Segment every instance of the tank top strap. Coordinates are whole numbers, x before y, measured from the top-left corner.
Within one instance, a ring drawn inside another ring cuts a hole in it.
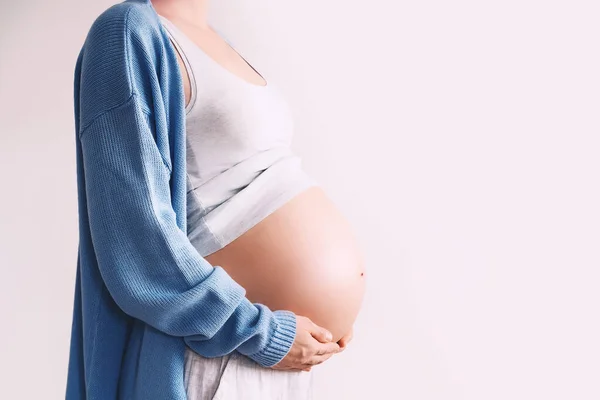
[[[190,51],[194,45],[193,43],[188,43],[188,38],[169,20],[165,17],[159,14],[159,19],[163,22],[163,26],[175,48],[183,61],[190,83],[190,99],[185,109],[186,113],[190,110],[196,101],[197,93],[197,82],[196,73],[194,69],[195,60],[190,60],[193,55]]]

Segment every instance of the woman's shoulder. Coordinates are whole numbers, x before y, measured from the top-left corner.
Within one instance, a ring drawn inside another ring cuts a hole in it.
[[[161,28],[160,27],[161,23],[156,12],[151,4],[150,0],[124,0],[119,3],[112,5],[101,13],[93,22],[88,33],[86,40],[96,38],[97,34],[112,35],[116,35],[112,39],[121,34],[130,35],[141,37],[156,35],[160,35]],[[111,45],[111,41],[107,40],[104,42],[96,42],[93,44],[102,44]]]
[[[165,61],[165,46],[169,45],[167,36],[162,31],[160,20],[149,0],[125,0],[106,9],[94,20],[84,41],[76,67],[76,90],[79,91],[83,125],[103,112],[127,101],[134,93],[138,94],[139,102],[146,102],[140,106],[146,109],[151,109],[152,83],[157,80],[158,71],[169,71],[169,60]]]

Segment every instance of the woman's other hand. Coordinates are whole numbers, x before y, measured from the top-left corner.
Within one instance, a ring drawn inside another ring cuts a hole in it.
[[[351,328],[349,332],[346,334],[337,342],[340,347],[340,352],[346,349],[346,348],[349,343],[353,338],[353,328]]]
[[[272,369],[287,370],[297,370],[310,371],[311,367],[321,363],[340,351],[340,347],[338,343],[331,341],[332,335],[328,330],[317,325],[308,318],[301,316],[296,316],[296,336],[293,344],[286,356],[278,363],[271,367]]]

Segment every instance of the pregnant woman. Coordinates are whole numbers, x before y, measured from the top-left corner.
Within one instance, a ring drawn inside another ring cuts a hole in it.
[[[293,128],[291,113],[279,90],[207,23],[207,0],[125,0],[102,13],[94,22],[78,58],[75,71],[75,109],[80,238],[67,392],[68,399],[307,399],[311,397],[312,368],[346,347],[365,292],[364,264],[350,226],[319,185],[302,170],[300,158],[291,151]]]

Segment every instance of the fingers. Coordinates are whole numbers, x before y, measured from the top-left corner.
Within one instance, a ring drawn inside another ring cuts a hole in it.
[[[340,352],[340,345],[336,342],[332,342],[332,334],[326,329],[319,326],[306,317],[296,316],[297,320],[297,334],[290,350],[284,358],[277,364],[270,368],[300,371],[310,371],[312,366],[319,364],[330,358],[334,354]]]
[[[319,343],[314,354],[314,356],[320,356],[330,354],[334,354],[340,351],[340,347],[337,343],[333,342],[329,342],[327,343]]]
[[[340,351],[339,345],[335,342],[321,343],[315,340],[314,339],[314,344],[307,348],[307,352],[302,356],[296,357],[296,359],[286,362],[285,360],[280,363],[273,366],[270,368],[282,370],[303,371],[310,371],[312,366],[320,364],[328,359],[332,356]]]
[[[322,363],[340,351],[336,343],[328,343],[320,347],[315,354],[311,357],[303,361],[304,367],[305,365],[309,371],[311,366],[317,365]]]
[[[340,348],[338,344],[333,342],[327,342],[329,343],[319,344],[314,354],[310,358],[305,359],[303,363],[307,366],[312,366],[320,364],[328,359],[332,356],[340,351]]]
[[[317,365],[322,363],[333,356],[336,353],[326,353],[326,354],[318,356],[315,356],[309,360],[307,364],[311,366]]]
[[[350,332],[349,332],[336,343],[338,343],[340,347],[340,351],[344,351],[347,346],[353,338],[353,329],[351,329]]]
[[[331,342],[332,338],[332,334],[326,329],[321,327],[314,323],[312,323],[310,332],[313,337],[320,342],[323,343]]]

